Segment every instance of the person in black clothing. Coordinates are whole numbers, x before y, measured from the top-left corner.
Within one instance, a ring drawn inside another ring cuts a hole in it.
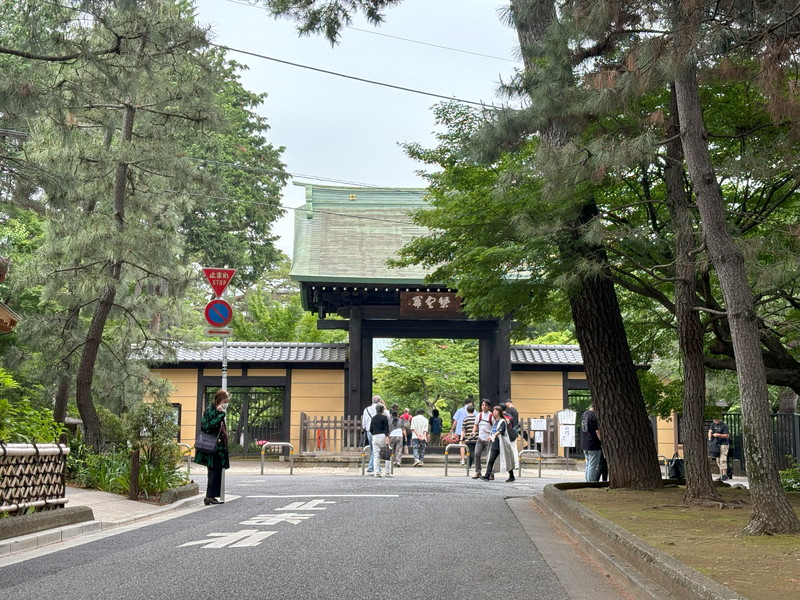
[[[429,428],[430,440],[429,445],[439,446],[441,442],[441,435],[443,422],[437,409],[432,409],[432,415],[429,420]]]
[[[591,404],[588,409],[582,414],[581,421],[581,447],[584,453],[586,461],[585,474],[585,478],[587,482],[594,482],[599,481],[599,474],[602,443],[598,420]]]
[[[519,424],[519,414],[517,410],[513,405],[513,401],[509,397],[505,403],[500,405],[504,408],[504,413],[512,418],[514,424]]]
[[[728,463],[727,459],[730,441],[730,434],[728,426],[718,418],[714,418],[712,423],[709,427],[708,436],[709,441],[716,441],[719,451],[717,458],[717,465],[720,471],[720,481],[725,481],[729,479],[727,473]]]
[[[376,408],[376,414],[372,419],[370,425],[370,432],[372,435],[372,451],[375,458],[374,471],[374,477],[392,476],[391,471],[391,459],[385,460],[385,465],[383,473],[380,469],[380,452],[383,447],[387,446],[390,431],[388,418],[385,413],[385,408],[382,404],[378,404]]]

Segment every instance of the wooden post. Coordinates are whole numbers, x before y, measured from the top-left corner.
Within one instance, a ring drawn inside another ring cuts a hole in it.
[[[129,498],[131,500],[138,500],[139,494],[139,483],[140,461],[140,449],[131,450],[131,468],[130,475]]]

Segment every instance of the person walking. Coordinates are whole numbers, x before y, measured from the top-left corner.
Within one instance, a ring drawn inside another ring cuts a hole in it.
[[[437,446],[441,444],[441,437],[443,422],[437,409],[432,409],[432,415],[429,420],[429,444],[432,445]]]
[[[467,413],[466,412],[467,406],[474,405],[472,399],[468,398],[462,407],[457,410],[453,416],[453,421],[451,425],[451,432],[457,436],[457,441],[460,442],[462,438],[463,430],[463,421]],[[465,465],[465,449],[460,447],[460,453],[461,459],[460,464]]]
[[[467,414],[462,423],[462,443],[467,446],[467,453],[468,471],[472,466],[478,437],[476,425],[476,415],[474,406],[470,404],[467,408]]]
[[[417,467],[424,465],[424,459],[428,436],[428,421],[424,414],[424,409],[419,409],[411,421],[412,447],[415,460],[413,466]]]
[[[412,416],[409,408],[405,408],[402,413],[401,417],[404,421],[404,444],[406,447],[406,453],[411,452],[412,445],[412,441],[411,424]]]
[[[373,476],[377,477],[392,476],[391,469],[391,459],[385,459],[385,467],[382,473],[379,465],[381,460],[380,455],[383,448],[388,447],[388,439],[390,431],[388,418],[385,413],[385,406],[379,402],[376,407],[376,414],[372,418],[370,424],[370,431],[372,435],[372,455],[374,458],[374,471]]]
[[[481,457],[484,456],[484,461],[488,463],[488,459],[491,447],[491,432],[494,419],[492,414],[490,401],[484,398],[481,402],[481,411],[476,415],[475,425],[477,437],[474,454],[475,472],[471,477],[476,479],[481,477]],[[487,471],[486,474],[490,479],[494,478],[491,472]]]
[[[509,476],[506,482],[512,482],[516,480],[513,471],[515,463],[515,453],[507,432],[508,427],[508,423],[504,416],[504,410],[500,405],[493,407],[493,420],[492,431],[490,437],[492,443],[490,455],[486,470],[486,473],[492,473],[496,459],[500,456],[500,466],[499,470],[507,472]],[[482,479],[489,481],[491,477],[484,475]]]
[[[206,409],[201,419],[200,427],[202,432],[213,435],[217,435],[217,445],[214,452],[207,452],[196,450],[194,460],[196,464],[206,465],[208,474],[206,494],[204,500],[204,505],[221,504],[225,502],[220,500],[222,477],[223,470],[230,467],[228,447],[228,439],[225,419],[230,400],[227,390],[221,389],[216,392],[213,402]]]
[[[377,413],[377,405],[382,403],[381,397],[375,394],[372,398],[372,404],[364,409],[362,416],[362,427],[366,432],[367,440],[367,444],[369,447],[370,456],[368,464],[367,473],[369,474],[373,473],[375,456],[372,450],[372,434],[370,428],[372,419]]]
[[[601,435],[598,420],[591,404],[586,411],[582,414],[581,421],[581,447],[584,453],[586,462],[585,471],[585,478],[587,482],[594,482],[599,481],[600,471],[600,460],[602,444],[601,439]]]
[[[389,424],[389,445],[393,454],[393,462],[395,467],[400,467],[401,465],[404,441],[404,431],[403,426],[405,421],[399,415],[397,410],[393,409],[390,413]]]
[[[708,432],[708,440],[715,441],[718,448],[718,453],[716,460],[720,473],[719,481],[728,481],[728,454],[730,443],[730,432],[727,424],[723,422],[720,418],[715,417],[710,426]]]

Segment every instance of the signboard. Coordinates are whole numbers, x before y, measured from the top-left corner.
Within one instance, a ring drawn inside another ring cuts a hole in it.
[[[559,446],[566,448],[572,448],[576,447],[576,436],[575,438],[576,429],[575,425],[565,425],[563,424],[559,426]]]
[[[536,431],[545,431],[547,428],[547,420],[543,418],[530,418],[530,429]]]
[[[541,431],[538,430],[534,432],[535,436],[534,439],[534,443],[539,444],[543,444],[544,438],[543,433],[545,432]]]
[[[221,296],[230,282],[236,272],[236,269],[216,268],[202,268],[203,271],[213,290],[217,297]]]
[[[209,324],[216,328],[221,328],[228,324],[231,321],[233,314],[232,308],[230,304],[224,300],[217,298],[217,299],[210,301],[205,308],[205,318]]]
[[[575,425],[577,416],[577,412],[571,409],[563,409],[557,412],[557,418],[559,425],[559,446],[566,448],[572,448],[576,447],[575,430]]]
[[[231,336],[232,330],[228,328],[217,328],[211,327],[213,328],[206,328],[204,331],[205,335],[226,338]]]
[[[400,307],[399,312],[400,316],[431,316],[450,317],[461,316],[461,298],[454,293],[448,292],[400,292]]]

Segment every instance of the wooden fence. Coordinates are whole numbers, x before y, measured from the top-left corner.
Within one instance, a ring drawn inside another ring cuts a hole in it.
[[[344,417],[311,417],[301,412],[300,417],[300,441],[298,453],[302,454],[315,453],[336,453],[359,452],[363,449],[360,445],[362,431],[361,422],[361,417],[348,416]]]
[[[344,453],[361,451],[361,416],[333,417],[313,417],[301,412],[300,417],[300,442],[297,454]],[[558,435],[556,419],[551,415],[538,417],[545,421],[545,429],[541,431],[540,442],[536,443],[536,432],[531,429],[532,422],[531,418],[521,417],[520,443],[523,449],[536,449],[545,457],[558,457]]]
[[[70,450],[67,446],[59,444],[4,444],[0,441],[0,512],[21,514],[27,508],[46,509],[61,506],[66,503],[66,457]]]

